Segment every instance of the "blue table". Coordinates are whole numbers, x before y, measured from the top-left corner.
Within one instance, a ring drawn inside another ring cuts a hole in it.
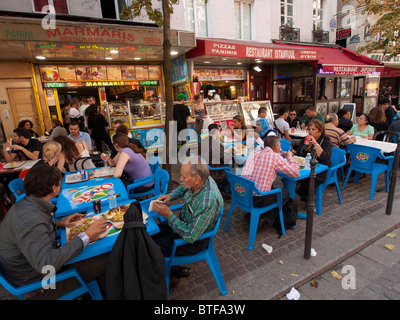
[[[69,184],[65,183],[66,175],[76,172],[68,172],[64,177],[62,183],[62,188],[56,204],[57,210],[55,213],[55,218],[64,217],[77,212],[81,212],[85,211],[89,212],[93,212],[93,200],[100,199],[104,212],[108,207],[108,188],[113,187],[117,195],[117,200],[118,204],[129,199],[128,194],[124,185],[120,179],[112,177],[106,178],[92,178],[87,181]],[[89,172],[96,169],[89,169],[88,172]]]
[[[283,173],[278,172],[278,176],[282,176],[284,188],[289,192],[290,198],[295,199],[295,192],[297,180],[298,181],[305,179],[310,177],[311,170],[301,169],[299,177],[295,178],[289,177]],[[322,186],[324,184],[320,184],[316,189],[316,208],[323,208],[322,207],[322,197],[323,193]],[[315,174],[318,174],[324,171],[328,170],[328,165],[318,164],[315,170]],[[299,218],[304,218],[308,217],[306,213],[299,212]],[[319,215],[323,213],[318,209],[315,211]]]
[[[75,257],[66,263],[66,265],[74,263],[94,257],[111,251],[116,240],[121,230],[114,230],[113,231],[111,227],[109,231],[114,233],[110,234],[103,238],[91,243],[84,249]],[[149,216],[147,220],[146,231],[151,235],[159,232],[159,228],[157,224],[152,217]],[[61,245],[63,245],[67,242],[66,239],[66,233],[65,229],[61,229]],[[132,203],[135,200],[130,200],[119,203],[119,205]],[[102,210],[103,213],[107,210]],[[93,213],[88,215],[88,216],[93,215]]]

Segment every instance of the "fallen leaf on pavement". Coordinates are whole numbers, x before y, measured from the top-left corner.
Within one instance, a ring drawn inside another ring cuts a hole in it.
[[[385,235],[390,238],[395,238],[396,236],[397,235],[393,233],[389,233]]]
[[[314,280],[310,282],[310,285],[315,288],[318,288],[318,282],[315,280]]]
[[[342,278],[342,276],[335,271],[330,271],[331,274],[333,278],[335,278],[339,280],[343,279]]]
[[[392,251],[396,250],[396,249],[395,245],[389,244],[385,244],[384,247],[387,248],[387,249]]]
[[[278,263],[282,265],[284,264],[284,261],[283,260],[279,260]]]
[[[299,277],[299,275],[297,274],[290,274],[292,275],[290,276]]]

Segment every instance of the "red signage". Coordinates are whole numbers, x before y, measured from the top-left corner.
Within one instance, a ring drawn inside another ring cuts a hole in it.
[[[369,74],[377,72],[381,72],[383,66],[351,66],[341,65],[343,66],[338,65],[334,66],[328,65],[323,65],[322,71],[324,72],[328,72],[336,74]]]
[[[312,48],[303,49],[277,47],[275,46],[261,46],[230,43],[215,41],[205,41],[205,55],[230,57],[247,58],[266,60],[304,60],[302,61],[316,60],[320,60],[320,51]]]
[[[351,28],[346,28],[348,29],[341,29],[337,30],[337,37],[336,35],[337,40],[339,40],[351,37]]]

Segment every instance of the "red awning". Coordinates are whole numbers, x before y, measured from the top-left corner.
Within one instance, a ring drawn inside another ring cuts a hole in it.
[[[338,74],[368,74],[376,72],[381,72],[384,66],[383,63],[352,51],[348,49],[339,47],[310,46],[306,45],[299,45],[287,44],[292,47],[296,47],[304,49],[318,49],[321,55],[318,61],[318,65],[322,66],[322,72]],[[284,43],[274,42],[281,45],[288,45]]]
[[[400,66],[398,67],[392,67],[386,66],[383,69],[382,73],[381,71],[381,78],[387,78],[400,77]]]
[[[234,57],[241,58],[266,60],[277,61],[318,61],[320,58],[319,48],[299,48],[294,46],[280,45],[269,43],[259,43],[255,42],[220,39],[196,39],[196,48],[193,49],[186,54],[186,58],[189,59],[206,56],[211,57]]]

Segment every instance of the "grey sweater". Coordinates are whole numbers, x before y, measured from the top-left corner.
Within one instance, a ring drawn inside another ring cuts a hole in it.
[[[41,273],[43,267],[47,265],[53,266],[58,271],[63,265],[78,254],[83,248],[82,240],[78,237],[58,248],[55,244],[56,240],[56,231],[52,219],[54,204],[37,197],[30,195],[13,205],[5,217],[0,227],[0,267],[4,275],[9,282],[16,286],[22,286],[42,279],[45,274]]]

